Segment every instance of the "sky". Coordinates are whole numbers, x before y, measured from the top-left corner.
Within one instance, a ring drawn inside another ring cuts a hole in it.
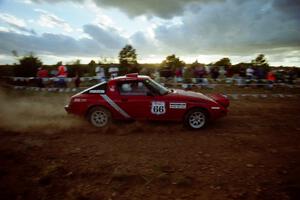
[[[82,63],[87,63],[92,60],[98,61],[117,62],[119,52],[126,44],[130,44],[136,49],[139,63],[160,63],[169,55],[174,54],[187,63],[191,63],[197,60],[202,63],[207,63],[215,62],[224,57],[229,57],[233,63],[250,62],[259,54],[265,54],[268,61],[272,66],[300,66],[300,0],[149,0],[4,0],[0,0],[0,64],[9,64],[17,62],[17,58],[13,56],[12,51],[17,51],[19,56],[28,55],[31,51],[46,64],[54,64],[60,61],[67,63],[80,59]]]

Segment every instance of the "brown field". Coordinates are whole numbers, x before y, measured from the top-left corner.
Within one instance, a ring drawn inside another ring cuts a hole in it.
[[[130,200],[151,199],[202,199],[267,199],[271,200],[300,199],[300,96],[282,98],[276,97],[260,98],[248,97],[232,100],[228,116],[210,124],[202,131],[189,131],[180,124],[174,123],[144,122],[123,123],[117,122],[105,129],[95,129],[83,120],[66,114],[63,107],[70,95],[65,94],[16,92],[1,92],[0,97],[0,199],[30,200],[35,199],[77,199],[81,200],[96,199],[126,199]],[[261,93],[265,91],[246,88],[235,91],[229,89],[228,93]],[[266,93],[292,92],[284,89],[280,91],[266,91]],[[207,89],[205,92],[214,92]]]

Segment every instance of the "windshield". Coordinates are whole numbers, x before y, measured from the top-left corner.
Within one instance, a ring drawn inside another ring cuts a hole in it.
[[[151,79],[146,79],[145,81],[146,85],[150,86],[151,88],[152,89],[156,91],[154,92],[158,92],[160,95],[164,95],[170,92],[169,89],[163,86]]]

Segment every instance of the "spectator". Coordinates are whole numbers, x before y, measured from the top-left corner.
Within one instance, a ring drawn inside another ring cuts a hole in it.
[[[220,66],[219,69],[219,77],[222,79],[226,78],[225,77],[226,71],[223,66]]]
[[[269,71],[267,75],[267,79],[269,84],[268,86],[269,88],[273,88],[273,84],[276,80],[275,74],[273,70]]]
[[[194,74],[196,78],[196,82],[199,83],[203,83],[204,75],[205,77],[207,73],[206,72],[205,68],[203,66],[199,66],[195,68],[194,73]]]
[[[175,73],[175,81],[178,82],[182,82],[183,78],[182,79],[183,75],[183,72],[181,67],[177,67],[179,68],[176,68]]]
[[[258,80],[260,80],[264,79],[266,74],[265,75],[265,70],[261,67],[260,67],[256,69],[255,74]]]
[[[39,67],[41,68],[38,68],[37,77],[38,87],[45,87],[44,82],[46,81],[43,79],[48,77],[48,72],[45,68],[44,70],[43,67]]]
[[[276,78],[276,82],[281,82],[279,83],[283,82],[284,77],[283,79],[284,75],[283,77],[283,70],[278,70],[275,72],[273,72]]]
[[[296,77],[296,73],[294,67],[293,69],[289,69],[287,73],[288,84],[294,84],[294,80]]]
[[[244,67],[242,65],[239,70],[239,75],[237,80],[237,84],[238,86],[242,86],[244,84],[244,80],[246,76],[246,71]]]
[[[106,81],[105,80],[105,73],[103,68],[99,66],[98,65],[95,69],[96,75],[96,79],[100,82]]]
[[[250,79],[254,79],[253,78],[254,71],[251,66],[246,69],[246,73],[247,79],[252,80]]]
[[[225,71],[225,75],[227,78],[231,78],[233,75],[233,71],[231,67],[226,67],[225,69],[226,73]]]
[[[219,75],[219,69],[217,67],[213,67],[210,72],[211,74],[211,78],[216,81],[218,79]]]
[[[119,72],[119,68],[117,67],[110,67],[108,70],[109,75],[110,73],[110,78],[114,78],[117,77]]]
[[[67,76],[67,68],[64,66],[62,65],[58,67],[58,72],[57,77],[59,78],[58,82],[58,86],[61,87],[67,87],[67,85],[65,79]]]
[[[233,79],[232,76],[233,78],[233,71],[231,67],[227,66],[226,68],[225,66],[225,73],[226,79],[226,83],[231,84]]]
[[[74,79],[75,87],[78,88],[79,88],[81,82],[80,79],[79,73],[77,71],[75,78]]]

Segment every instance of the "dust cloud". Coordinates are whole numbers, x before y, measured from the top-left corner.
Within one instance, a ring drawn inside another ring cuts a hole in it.
[[[45,94],[41,93],[19,94],[16,92],[10,92],[8,93],[0,89],[0,129],[7,131],[20,132],[38,132],[49,133],[58,132],[66,130],[72,130],[80,127],[86,125],[86,123],[84,119],[73,116],[66,113],[64,109],[64,105],[67,104],[70,95],[62,94],[57,94],[49,93]]]

